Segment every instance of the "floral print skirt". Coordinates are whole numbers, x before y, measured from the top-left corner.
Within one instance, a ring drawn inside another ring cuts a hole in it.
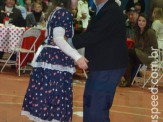
[[[21,113],[22,115],[26,115],[30,120],[46,122],[71,122],[72,120],[72,75],[75,70],[74,69],[74,64],[73,60],[61,51],[60,49],[48,47],[43,47],[39,52],[39,54],[37,54],[37,58],[35,58],[36,62],[35,61],[34,65],[30,78],[29,85],[28,87],[25,95]]]

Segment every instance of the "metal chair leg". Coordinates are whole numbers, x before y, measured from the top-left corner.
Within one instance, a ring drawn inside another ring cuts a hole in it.
[[[146,82],[145,80],[144,83],[142,87],[143,88],[144,88],[151,78],[151,75]]]
[[[134,77],[132,81],[131,85],[133,85],[136,77],[138,73],[139,72],[141,67],[142,67],[142,64],[140,64]]]
[[[86,72],[83,68],[83,72],[87,80],[88,77]]]
[[[18,57],[19,55],[18,67],[18,76],[20,76],[20,51],[19,53]]]
[[[3,66],[1,70],[1,73],[3,71],[9,61],[11,57],[14,53],[14,50],[7,60]]]

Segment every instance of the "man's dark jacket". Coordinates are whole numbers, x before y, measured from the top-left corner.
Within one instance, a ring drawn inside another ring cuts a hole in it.
[[[10,20],[10,24],[11,23],[16,26],[21,27],[25,27],[26,26],[26,22],[23,17],[20,10],[14,7],[11,14],[9,16]],[[3,7],[0,7],[0,23],[3,23],[3,20],[5,16],[7,16],[5,12],[4,14],[5,9],[4,5]]]
[[[88,64],[89,70],[107,70],[114,69],[123,68],[127,67],[128,62],[127,53],[126,36],[125,25],[125,21],[121,8],[115,2],[115,0],[108,0],[108,1],[101,9],[98,13],[90,22],[88,26],[87,31],[79,35],[75,35],[72,41],[74,46],[78,49],[79,48],[85,47],[85,55],[89,62]]]

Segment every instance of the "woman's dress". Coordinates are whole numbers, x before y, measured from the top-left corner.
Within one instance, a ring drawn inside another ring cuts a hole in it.
[[[21,114],[29,117],[29,119],[36,121],[41,121],[46,122],[50,121],[55,122],[70,122],[72,119],[72,76],[75,71],[73,59],[64,53],[63,53],[59,47],[54,44],[53,39],[53,29],[56,27],[63,27],[65,30],[65,37],[68,38],[72,38],[73,34],[73,28],[72,24],[73,16],[68,10],[61,8],[60,9],[54,10],[50,15],[47,24],[47,29],[45,41],[45,44],[40,46],[34,58],[32,63],[33,65],[33,69],[30,77],[29,86],[28,86],[24,100]]]

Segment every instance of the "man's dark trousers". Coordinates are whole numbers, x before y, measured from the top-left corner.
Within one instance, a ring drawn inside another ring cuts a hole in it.
[[[101,71],[102,70],[96,71],[90,71],[90,73],[86,82],[86,84],[84,94],[84,106],[83,104],[84,109],[84,113],[83,122],[110,122],[109,115],[109,111],[112,105],[112,104],[116,89],[116,87],[120,80],[126,69],[127,68],[122,68],[120,69],[107,70]]]

